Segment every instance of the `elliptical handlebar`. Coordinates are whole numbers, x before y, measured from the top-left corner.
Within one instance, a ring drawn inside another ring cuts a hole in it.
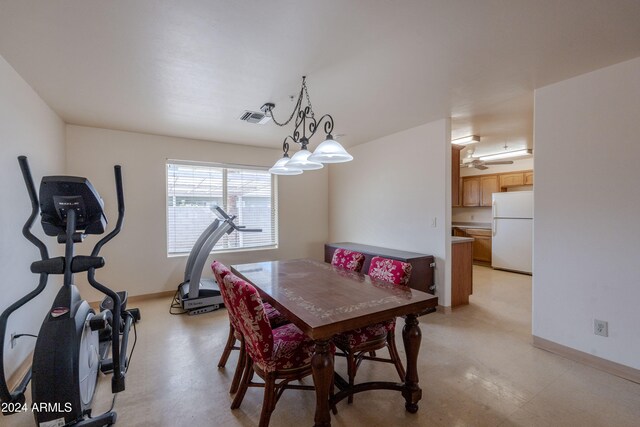
[[[122,178],[121,167],[120,165],[114,165],[114,171],[116,186],[117,197],[118,207],[119,220],[121,225],[120,219],[124,217],[124,212],[125,208],[124,199]]]
[[[121,230],[124,219],[125,207],[122,179],[121,166],[119,165],[114,165],[114,171],[118,208],[118,216],[116,224],[113,230],[96,243],[90,256],[98,256],[102,246],[115,237]]]
[[[124,377],[126,370],[126,352],[121,352],[119,336],[121,317],[122,302],[119,295],[113,290],[98,282],[95,278],[95,268],[88,269],[87,277],[91,286],[109,297],[113,300],[112,321],[113,334],[111,340],[111,346],[113,366],[112,391],[117,392],[124,390]],[[91,254],[92,257],[97,257],[102,247],[119,233],[121,230],[124,219],[125,208],[121,169],[121,165],[115,165],[114,170],[118,209],[118,216],[116,224],[112,231],[96,243]]]
[[[45,289],[47,282],[48,274],[43,272],[40,275],[38,286],[26,295],[5,309],[0,316],[0,400],[5,403],[23,403],[25,400],[24,393],[31,376],[31,369],[27,372],[16,389],[12,392],[9,390],[4,371],[4,346],[7,324],[9,318],[12,313],[37,296]],[[39,202],[26,156],[19,156],[18,161],[31,202],[32,208],[32,212],[23,227],[22,234],[39,249],[42,260],[49,259],[47,247],[41,240],[31,233],[31,228],[40,210]]]
[[[30,231],[40,210],[39,202],[35,187],[28,162],[27,157],[21,154],[18,159],[20,167],[32,206],[32,210],[31,214],[23,226],[22,233],[25,237],[39,249],[42,261],[43,260],[49,259],[47,246]]]

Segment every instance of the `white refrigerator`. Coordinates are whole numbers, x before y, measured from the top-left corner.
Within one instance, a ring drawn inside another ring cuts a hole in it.
[[[513,192],[502,192],[493,194],[492,207],[492,268],[501,269],[531,274],[532,270],[533,209],[533,191],[515,191]]]

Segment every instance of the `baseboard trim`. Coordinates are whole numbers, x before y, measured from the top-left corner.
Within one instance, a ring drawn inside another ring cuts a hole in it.
[[[161,298],[171,297],[175,295],[176,290],[172,290],[170,291],[164,291],[156,293],[131,296],[128,299],[129,302],[138,302]]]
[[[436,311],[445,314],[450,314],[452,311],[452,307],[448,306],[445,306],[439,305],[436,307]]]
[[[14,372],[7,380],[7,385],[10,391],[13,391],[22,379],[23,377],[31,367],[32,360],[33,356],[33,352],[31,352],[23,361]]]
[[[132,296],[128,296],[128,304],[155,299],[162,298],[170,297],[174,296],[176,292],[174,289],[170,291],[164,291],[156,293],[147,294]],[[89,303],[91,307],[95,309],[99,309],[101,301],[94,301]]]
[[[631,381],[636,383],[640,383],[640,370],[592,355],[563,345],[538,337],[533,335],[533,346],[540,349],[545,350],[571,360],[578,362]]]

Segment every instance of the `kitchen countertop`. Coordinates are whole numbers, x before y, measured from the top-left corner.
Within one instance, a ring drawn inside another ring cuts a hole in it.
[[[452,236],[451,241],[452,244],[464,243],[469,242],[473,242],[474,240],[474,238],[470,237],[466,237]]]
[[[491,231],[492,227],[491,223],[477,222],[452,222],[452,227],[455,227],[463,229],[468,228],[485,229],[489,229]]]

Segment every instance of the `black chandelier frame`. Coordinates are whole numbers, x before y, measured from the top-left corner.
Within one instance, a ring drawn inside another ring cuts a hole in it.
[[[293,111],[287,120],[283,122],[278,122],[273,115],[274,103],[265,103],[260,109],[273,120],[275,124],[281,127],[286,126],[295,116],[295,127],[292,135],[287,135],[283,141],[283,146],[284,157],[289,157],[288,153],[290,146],[288,141],[290,140],[295,143],[301,145],[301,150],[306,150],[310,140],[321,126],[323,127],[328,139],[333,139],[332,132],[334,128],[334,122],[333,117],[329,114],[323,115],[320,119],[316,119],[310,100],[306,84],[306,76],[303,76],[301,89],[295,106]],[[302,108],[303,99],[306,94],[307,106]]]

